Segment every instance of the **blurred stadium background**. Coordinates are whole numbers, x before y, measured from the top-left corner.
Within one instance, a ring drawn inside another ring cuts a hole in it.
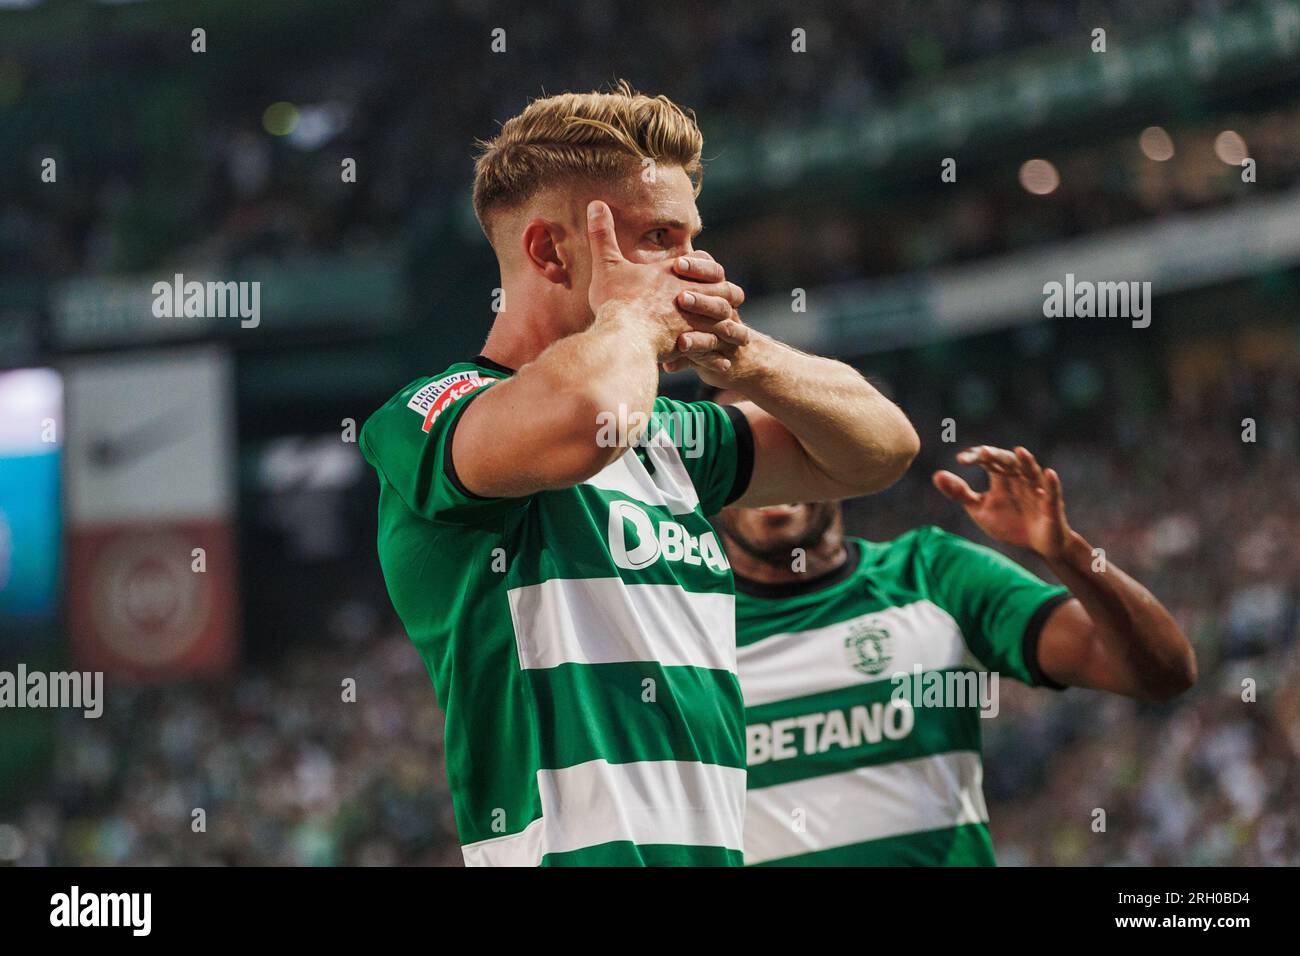
[[[1300,513],[1300,3],[1217,0],[881,0],[784,4],[393,2],[0,0],[0,670],[100,666],[110,674],[105,713],[0,710],[0,863],[459,864],[433,691],[390,608],[374,554],[376,483],[345,433],[406,381],[478,351],[490,321],[495,265],[469,211],[470,144],[541,92],[597,88],[619,77],[695,108],[706,136],[703,243],[750,293],[745,318],[797,344],[851,359],[902,402],[924,439],[922,457],[898,487],[849,507],[851,530],[881,539],[923,522],[979,536],[928,484],[966,443],[1025,444],[1062,472],[1073,523],[1164,598],[1196,643],[1203,677],[1189,695],[1168,706],[1004,687],[1002,716],[985,724],[991,825],[1003,864],[1300,864],[1300,660],[1297,655]],[[1149,329],[1118,319],[1044,319],[1041,287],[1067,274],[1153,283],[1156,299]],[[174,276],[262,282],[262,321],[154,319],[148,289]],[[206,548],[207,574],[189,573],[193,542]],[[1107,834],[1089,830],[1093,807],[1108,809]],[[55,443],[32,440],[46,418],[58,423]],[[1258,703],[1240,703],[1245,677],[1258,681]],[[207,833],[191,833],[192,809],[205,808]],[[340,701],[343,679],[356,679],[357,703]],[[193,28],[206,29],[206,53],[191,52]],[[791,51],[793,29],[806,30],[807,53]],[[344,159],[356,159],[357,182],[340,181]],[[939,180],[946,157],[956,159],[956,182]],[[939,440],[950,417],[957,443]]]

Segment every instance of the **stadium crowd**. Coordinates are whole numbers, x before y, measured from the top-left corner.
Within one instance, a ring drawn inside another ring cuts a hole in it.
[[[70,38],[8,53],[0,45],[0,158],[0,171],[18,183],[50,155],[63,163],[58,189],[8,190],[0,199],[0,253],[13,277],[48,280],[198,262],[208,264],[356,252],[407,236],[460,208],[470,172],[468,146],[528,97],[556,89],[600,87],[621,76],[696,108],[715,146],[726,133],[843,120],[947,72],[1028,48],[1076,43],[1098,25],[1135,37],[1193,14],[1207,18],[1244,5],[1238,0],[1168,0],[1144,4],[935,0],[921,17],[914,3],[831,0],[799,8],[811,56],[789,56],[791,15],[786,9],[732,2],[691,9],[691,30],[655,30],[657,19],[672,15],[664,6],[582,0],[563,18],[532,9],[503,19],[490,5],[466,0],[437,8],[402,0],[376,20],[365,7],[320,13],[305,45],[296,19],[257,21],[258,36],[216,36],[203,59],[177,57],[175,31],[161,27],[144,35]],[[966,193],[945,212],[898,203],[886,216],[933,224],[929,230],[892,229],[878,218],[819,230],[835,240],[797,271],[834,276],[850,247],[861,247],[852,260],[883,272],[935,263],[1187,206],[1185,190],[1155,188],[1129,171],[1131,143],[1099,165],[1086,155],[1064,172],[1061,195],[1047,209],[997,200],[1002,181]],[[747,276],[753,292],[787,287],[779,263],[800,262],[775,250]],[[263,113],[276,100],[297,104],[297,126],[279,140],[263,130]],[[1296,155],[1288,147],[1260,183],[1284,181]],[[356,158],[360,172],[354,186],[339,182],[341,158]],[[484,52],[496,28],[506,29],[506,55],[496,58]],[[283,34],[296,52],[271,58],[258,52]],[[629,40],[653,31],[666,42],[642,45]],[[747,225],[755,237],[772,237],[769,223]],[[901,246],[876,247],[893,236],[907,237]],[[1199,202],[1227,198],[1218,187]]]
[[[21,836],[19,863],[121,865],[371,865],[459,863],[460,855],[441,756],[442,723],[421,664],[403,633],[369,634],[364,650],[303,645],[276,667],[244,669],[230,681],[208,685],[185,684],[115,692],[99,721],[70,721],[62,730],[48,795],[29,804],[14,822]],[[356,680],[356,702],[343,701],[343,679]]]

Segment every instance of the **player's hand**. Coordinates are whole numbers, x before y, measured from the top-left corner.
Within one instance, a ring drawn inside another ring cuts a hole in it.
[[[716,317],[730,315],[733,309],[721,286],[701,284],[697,280],[678,275],[672,262],[637,263],[626,259],[618,246],[612,213],[605,202],[593,201],[588,208],[588,237],[592,259],[592,277],[588,294],[590,306],[597,315],[622,305],[633,318],[647,319],[660,325],[656,335],[661,345],[660,360],[664,361],[678,352],[679,337],[702,326],[715,328],[719,323]]]
[[[673,267],[676,274],[699,283],[678,293],[677,304],[686,314],[693,330],[679,333],[675,352],[662,365],[670,373],[693,365],[707,383],[722,387],[727,384],[727,373],[733,369],[741,348],[750,342],[750,332],[736,311],[745,300],[743,289],[726,279],[725,269],[705,250],[695,250],[674,260]]]
[[[937,471],[933,477],[934,486],[948,498],[963,506],[967,513],[982,530],[997,541],[1031,549],[1047,560],[1053,560],[1063,555],[1073,533],[1066,518],[1059,475],[1052,469],[1042,469],[1028,449],[1017,446],[1013,452],[990,446],[978,446],[961,452],[956,457],[960,464],[979,464],[989,474],[990,488],[978,494],[960,477],[949,471]]]

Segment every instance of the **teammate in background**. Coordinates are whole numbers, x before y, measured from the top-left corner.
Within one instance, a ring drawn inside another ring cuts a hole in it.
[[[379,552],[391,598],[425,663],[446,716],[446,761],[465,861],[469,864],[740,864],[745,791],[744,716],[735,662],[734,595],[730,568],[706,516],[731,503],[754,506],[788,500],[828,500],[879,491],[901,476],[919,444],[903,413],[845,364],[797,352],[745,327],[735,311],[744,296],[711,257],[694,249],[702,137],[694,121],[664,97],[648,98],[622,87],[609,94],[562,95],[533,102],[485,145],[475,169],[474,208],[499,260],[504,301],[481,355],[407,385],[366,422],[360,444],[381,478]],[[656,398],[660,367],[694,367],[706,382],[736,390],[748,403],[734,408]]]
[[[1112,563],[1095,572],[1092,546],[1067,523],[1059,477],[1022,448],[1011,451],[984,446],[959,453],[958,462],[982,466],[991,486],[981,494],[952,472],[936,472],[933,483],[992,538],[1039,554],[1066,587],[1051,586],[998,553],[930,525],[881,544],[843,535],[840,505],[803,503],[772,508],[728,507],[716,518],[736,579],[738,654],[747,721],[748,795],[745,831],[745,862],[796,865],[994,865],[982,787],[980,704],[996,704],[981,692],[997,686],[974,673],[985,669],[1033,686],[1097,688],[1141,699],[1163,700],[1187,690],[1196,678],[1193,648],[1161,602]]]

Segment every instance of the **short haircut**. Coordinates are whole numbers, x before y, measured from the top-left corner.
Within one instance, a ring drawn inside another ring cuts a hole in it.
[[[692,112],[684,110],[664,96],[650,97],[636,92],[623,80],[609,92],[567,93],[532,101],[521,113],[505,122],[496,138],[476,143],[481,151],[475,162],[473,204],[477,218],[491,241],[490,218],[495,212],[520,206],[544,187],[576,179],[614,180],[653,161],[657,165],[678,165],[686,172],[698,194],[702,172],[701,157],[703,138]]]

